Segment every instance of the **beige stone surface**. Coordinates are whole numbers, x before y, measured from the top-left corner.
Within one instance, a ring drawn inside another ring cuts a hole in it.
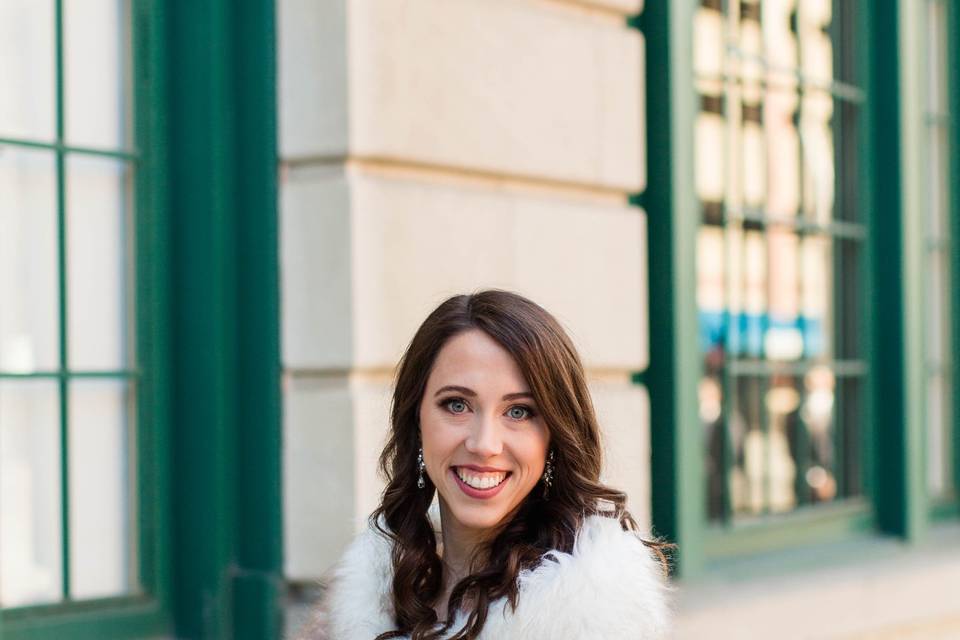
[[[504,287],[527,295],[555,314],[573,335],[588,368],[641,371],[647,363],[645,216],[641,210],[622,204],[573,200],[541,194],[520,194],[466,184],[459,185],[368,175],[358,172],[300,168],[291,170],[282,183],[283,346],[285,366],[296,369],[378,369],[393,367],[415,330],[430,310],[450,295],[488,287]]]
[[[643,7],[643,0],[523,0],[534,4],[553,5],[564,7],[568,6],[572,9],[578,9],[584,11],[589,11],[618,13],[625,17],[634,15],[640,13]]]
[[[604,471],[601,479],[614,488],[627,493],[627,507],[639,525],[644,529],[650,529],[650,478],[649,397],[646,388],[630,383],[625,377],[622,381],[599,380],[595,378],[590,381],[591,391],[602,432],[605,458]]]
[[[644,173],[640,165],[641,43],[638,31],[589,22],[513,0],[420,0],[402,3],[394,0],[356,0],[349,5],[350,153],[363,156],[402,158],[431,164],[638,190]]]
[[[285,576],[292,581],[313,580],[319,577],[340,554],[356,530],[356,474],[354,402],[345,379],[298,379],[287,377],[283,385],[284,416],[283,437],[284,526]]]
[[[341,155],[348,143],[347,3],[343,0],[277,0],[278,126],[278,148],[281,157]]]
[[[279,192],[282,361],[287,368],[302,369],[308,368],[347,369],[353,361],[352,292],[353,275],[351,254],[350,193],[341,169],[320,166],[281,171]]]
[[[338,558],[353,535],[366,525],[366,518],[379,503],[383,482],[378,473],[377,460],[384,445],[389,421],[389,381],[383,378],[352,375],[314,377],[305,375],[287,377],[284,382],[284,466],[285,576],[294,581],[317,579]]]
[[[363,156],[506,175],[516,175],[633,191],[642,189],[645,172],[642,163],[642,38],[638,31],[621,26],[580,19],[527,2],[511,0],[414,0],[339,0],[314,4],[303,0],[283,0],[281,5],[280,80],[281,155],[285,158]]]

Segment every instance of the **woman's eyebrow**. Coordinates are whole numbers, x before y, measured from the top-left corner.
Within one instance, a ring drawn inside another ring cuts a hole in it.
[[[447,385],[442,387],[435,392],[435,397],[442,393],[450,391],[457,392],[470,397],[475,397],[477,396],[476,392],[469,388],[456,385]],[[527,391],[519,392],[507,394],[502,397],[502,401],[507,401],[522,398],[533,398],[532,392]]]

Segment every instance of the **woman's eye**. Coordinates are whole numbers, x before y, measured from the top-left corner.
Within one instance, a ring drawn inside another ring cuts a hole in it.
[[[532,416],[532,411],[528,407],[522,406],[515,406],[508,409],[508,414],[512,419],[521,420],[528,417]]]
[[[446,402],[447,408],[453,413],[462,413],[466,411],[467,407],[466,403],[461,400],[453,399]]]

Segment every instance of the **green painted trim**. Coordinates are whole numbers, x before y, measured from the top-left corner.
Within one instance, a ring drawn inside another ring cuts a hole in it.
[[[652,515],[655,532],[678,544],[674,569],[681,576],[693,575],[702,570],[705,492],[703,437],[698,413],[697,388],[701,368],[695,296],[695,241],[700,216],[694,193],[693,131],[697,100],[694,94],[691,44],[694,2],[647,2],[643,15],[629,21],[630,26],[642,28],[646,42],[646,121],[648,176],[646,193],[632,199],[632,203],[646,207],[648,222],[648,243],[650,362],[646,377],[651,403],[652,491]]]
[[[902,481],[906,498],[902,518],[905,526],[901,535],[910,542],[915,542],[926,535],[929,508],[926,474],[927,387],[925,346],[926,320],[923,278],[926,271],[925,262],[926,218],[923,211],[923,158],[924,150],[922,122],[924,90],[919,80],[925,75],[914,70],[923,68],[918,59],[922,34],[915,27],[918,16],[913,2],[897,2],[899,18],[899,62],[900,85],[901,149],[901,219],[903,262],[901,267],[904,365],[902,386],[905,400],[905,421],[902,435],[904,468]],[[920,286],[907,286],[906,283],[914,283]]]
[[[132,6],[132,37],[134,108],[135,145],[145,150],[136,174],[136,234],[135,257],[137,290],[136,295],[136,360],[142,367],[141,379],[137,387],[139,439],[136,451],[141,468],[138,490],[139,564],[141,586],[156,602],[168,632],[172,627],[172,554],[170,533],[172,526],[171,492],[170,487],[173,471],[170,442],[172,429],[170,305],[169,206],[167,164],[167,111],[155,106],[164,104],[166,67],[163,35],[166,30],[166,3],[162,0],[137,0]]]
[[[960,248],[954,240],[960,238],[960,78],[956,71],[960,66],[960,0],[946,0],[947,22],[947,68],[955,71],[948,77],[948,95],[950,115],[950,145],[949,156],[951,183],[949,218],[950,239],[954,242],[951,254],[952,297],[951,302],[952,338],[951,342],[953,367],[952,376],[954,402],[952,410],[955,512],[952,517],[960,517],[960,285]]]
[[[237,205],[228,159],[236,154],[226,121],[233,113],[227,82],[228,35],[222,2],[195,3],[182,0],[168,3],[169,19],[167,38],[170,154],[169,165],[171,232],[173,363],[173,459],[178,472],[173,479],[174,528],[173,537],[175,635],[184,638],[228,638],[232,634],[229,569],[233,562],[235,508],[232,487],[235,464],[232,429],[237,417],[234,379],[235,363],[230,360],[235,328],[230,242],[235,230],[229,212]]]
[[[953,501],[937,502],[933,502],[930,507],[930,521],[940,521],[954,519],[960,517],[960,502],[954,497]]]
[[[177,472],[173,478],[173,545],[175,634],[181,639],[273,638],[281,635],[280,588],[282,579],[279,313],[276,200],[276,117],[274,7],[272,0],[194,2],[179,0],[168,3],[166,100],[169,107],[169,157],[172,333],[173,373],[172,455]]]
[[[237,441],[237,525],[239,532],[236,574],[234,580],[235,637],[239,640],[279,637],[283,626],[282,456],[279,255],[279,234],[277,178],[277,150],[275,6],[272,0],[243,3],[231,12],[235,42],[233,80],[239,92],[235,134],[242,142],[246,151],[237,157],[237,196],[240,203],[236,254],[237,304],[234,312],[239,320],[237,366],[239,429]]]
[[[59,141],[49,143],[40,141],[0,137],[0,146],[10,146],[34,149],[51,150],[61,154],[79,154],[135,161],[141,157],[137,152],[105,149],[68,145]]]
[[[68,416],[69,412],[69,385],[62,377],[59,381],[60,438],[61,564],[61,595],[64,600],[70,600],[70,551],[69,434]],[[56,196],[57,202],[59,317],[59,364],[62,371],[68,368],[68,287],[66,278],[67,258],[66,235],[65,155],[59,151],[56,155]],[[56,0],[54,5],[55,17],[55,75],[56,140],[59,145],[65,138],[64,59],[63,30],[63,0]]]
[[[910,54],[911,22],[907,3],[883,0],[865,5],[864,20],[869,50],[864,71],[869,99],[864,115],[865,127],[863,159],[869,167],[864,180],[864,209],[871,217],[872,238],[869,295],[879,311],[871,316],[872,424],[875,459],[871,464],[873,495],[879,530],[913,540],[921,537],[926,511],[923,478],[923,418],[922,304],[916,287],[905,284],[918,282],[917,219],[911,219],[909,198],[917,187],[910,171],[912,137],[909,118],[914,115],[909,99],[904,94],[910,81],[911,66],[900,57]]]
[[[60,640],[67,637],[73,640],[100,640],[126,638],[145,639],[167,637],[168,622],[165,613],[154,601],[112,599],[73,603],[4,610],[3,640]]]
[[[793,512],[777,516],[761,516],[754,522],[739,522],[723,527],[713,526],[706,530],[706,556],[709,561],[793,548],[813,544],[838,541],[850,535],[873,531],[874,519],[870,504],[863,500],[851,500],[839,503],[802,507]]]

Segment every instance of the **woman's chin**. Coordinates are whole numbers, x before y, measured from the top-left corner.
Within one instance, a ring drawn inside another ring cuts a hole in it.
[[[505,510],[500,505],[477,503],[466,503],[462,498],[447,502],[447,515],[453,518],[461,528],[479,531],[492,529],[501,524],[506,516]]]

